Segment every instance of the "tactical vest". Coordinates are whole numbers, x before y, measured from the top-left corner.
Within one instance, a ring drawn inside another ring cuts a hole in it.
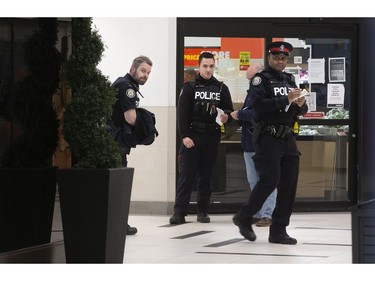
[[[288,96],[288,93],[291,88],[295,88],[296,86],[293,74],[281,73],[282,78],[280,81],[279,77],[276,77],[266,70],[258,74],[265,82],[269,91],[268,91],[270,99],[277,96],[279,97],[284,96]],[[263,120],[268,124],[273,125],[277,125],[281,124],[289,126],[293,126],[293,123],[299,119],[295,116],[291,116],[288,112],[287,114],[284,110],[280,110],[279,112],[275,112],[270,114],[264,113],[267,117],[263,115]],[[259,118],[257,115],[257,119]]]
[[[208,85],[199,84],[196,80],[192,80],[188,83],[190,83],[194,90],[193,104],[193,108],[192,117],[190,121],[196,121],[208,124],[209,123],[215,123],[217,114],[216,108],[219,107],[221,99],[221,94],[223,82],[211,83]]]
[[[269,89],[272,96],[272,97],[277,96],[287,96],[290,88],[295,88],[295,81],[294,76],[290,74],[284,73],[280,74],[285,78],[281,81],[273,76],[272,74],[266,71],[265,71],[261,73],[260,72],[260,76],[263,76]]]

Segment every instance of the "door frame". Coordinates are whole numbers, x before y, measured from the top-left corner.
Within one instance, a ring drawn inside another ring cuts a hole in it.
[[[344,210],[348,211],[350,206],[356,204],[358,191],[357,172],[358,161],[360,157],[357,153],[357,137],[358,95],[353,93],[360,93],[358,81],[360,75],[358,70],[359,48],[359,33],[361,19],[353,18],[177,18],[177,47],[176,96],[176,105],[177,107],[178,96],[183,85],[184,65],[184,37],[188,36],[201,37],[262,37],[266,39],[265,45],[270,42],[272,37],[287,38],[313,37],[320,38],[349,38],[351,43],[351,62],[350,66],[351,80],[349,133],[348,138],[349,147],[348,176],[348,201],[321,201],[317,202],[299,201],[295,203],[295,211],[340,211]],[[212,212],[235,212],[241,204],[222,203],[224,204],[211,204]],[[180,144],[180,139],[177,131],[176,151],[178,152]],[[176,187],[178,179],[178,167],[176,163]],[[191,211],[194,212],[196,207],[191,205]]]

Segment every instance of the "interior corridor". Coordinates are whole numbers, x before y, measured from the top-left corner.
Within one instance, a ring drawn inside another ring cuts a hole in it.
[[[129,225],[137,227],[138,231],[136,235],[126,237],[124,264],[348,264],[352,264],[351,227],[351,216],[349,212],[303,213],[298,212],[292,215],[288,233],[299,241],[295,246],[272,244],[268,242],[268,227],[253,227],[258,239],[254,243],[243,239],[237,228],[232,222],[232,214],[220,214],[210,215],[212,223],[204,224],[197,222],[195,215],[188,215],[186,219],[187,223],[180,225],[169,225],[169,216],[159,215],[129,215]],[[0,253],[0,263],[65,263],[65,255],[59,203],[56,202],[51,243],[46,245],[4,253]]]

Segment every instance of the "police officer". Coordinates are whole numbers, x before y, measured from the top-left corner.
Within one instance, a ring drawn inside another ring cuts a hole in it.
[[[139,86],[145,84],[148,79],[151,72],[152,62],[147,56],[138,56],[133,61],[130,70],[125,76],[117,78],[113,85],[118,90],[117,99],[113,107],[113,111],[109,125],[111,128],[111,133],[118,143],[120,147],[123,167],[127,167],[127,156],[130,152],[132,145],[131,139],[134,134],[132,134],[132,130],[134,130],[137,118],[136,109],[139,105],[139,98],[138,94],[142,96],[139,90]],[[137,233],[137,228],[127,225],[127,235],[133,235]]]
[[[213,75],[215,64],[215,60],[213,54],[208,52],[203,52],[199,57],[198,73],[192,81],[185,82],[178,101],[177,114],[178,127],[182,142],[179,152],[178,160],[179,168],[179,177],[176,191],[176,195],[174,209],[174,214],[170,219],[170,224],[180,224],[185,222],[185,217],[188,212],[189,203],[192,190],[192,185],[196,175],[198,175],[197,188],[197,221],[203,223],[210,223],[210,218],[207,213],[209,208],[210,199],[212,191],[211,184],[211,180],[214,166],[216,162],[220,140],[221,138],[220,127],[216,120],[218,113],[218,108],[228,113],[233,111],[233,107],[230,93],[228,88],[224,83],[217,80]],[[228,120],[228,114],[222,113],[219,116],[221,122],[226,123]]]
[[[241,138],[241,145],[244,150],[244,155],[247,177],[251,190],[254,188],[259,179],[253,158],[255,154],[255,150],[252,139],[252,132],[254,120],[254,112],[251,105],[249,90],[245,100],[242,109],[234,111],[230,114],[232,118],[239,121],[242,129]],[[260,210],[254,215],[253,220],[256,226],[263,227],[271,225],[272,221],[272,215],[276,202],[276,188],[266,200]],[[258,73],[264,69],[263,65],[257,62],[253,62],[247,70],[246,76],[250,82],[249,89],[251,88],[251,82],[255,74]]]
[[[299,169],[299,154],[293,129],[298,121],[298,116],[307,112],[307,106],[304,97],[300,97],[301,92],[295,83],[293,76],[284,72],[288,57],[293,48],[290,43],[280,42],[274,42],[267,46],[268,58],[268,68],[254,76],[250,90],[251,104],[255,112],[257,124],[253,133],[253,140],[256,145],[256,152],[254,160],[259,176],[259,180],[249,196],[248,200],[233,218],[234,224],[238,226],[241,234],[250,241],[255,241],[256,236],[252,228],[252,216],[260,209],[267,198],[277,186],[277,194],[276,205],[272,217],[272,223],[270,227],[268,241],[272,243],[276,243],[293,245],[297,243],[296,239],[289,236],[286,231],[292,211],[296,193]]]

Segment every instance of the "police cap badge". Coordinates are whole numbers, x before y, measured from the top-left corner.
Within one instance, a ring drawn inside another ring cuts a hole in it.
[[[290,43],[282,41],[277,41],[268,45],[267,48],[268,53],[275,54],[283,54],[288,56],[291,51],[293,50],[293,46]]]

